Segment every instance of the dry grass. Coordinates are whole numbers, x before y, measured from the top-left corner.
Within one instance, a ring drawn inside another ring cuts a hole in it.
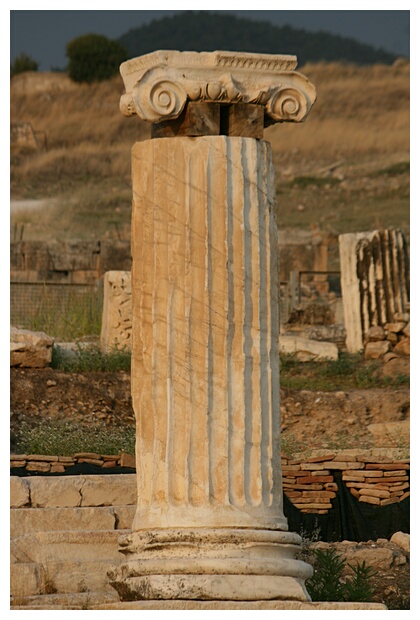
[[[316,86],[318,99],[307,120],[301,124],[279,124],[266,130],[265,137],[272,145],[279,197],[278,218],[282,227],[313,227],[340,232],[398,225],[409,230],[409,173],[379,177],[373,182],[374,173],[397,163],[409,163],[409,121],[410,65],[358,67],[335,64],[308,65],[298,69]],[[125,119],[119,111],[119,99],[124,89],[120,78],[94,85],[72,85],[69,90],[51,89],[52,74],[48,74],[48,89],[26,94],[11,87],[11,122],[30,122],[35,130],[45,130],[49,150],[29,153],[13,152],[11,163],[11,199],[57,197],[61,205],[60,215],[25,215],[25,239],[67,236],[86,238],[128,235],[130,227],[131,184],[130,177],[130,153],[133,142],[149,137],[150,127],[136,118]],[[293,180],[309,176],[320,178],[330,177],[338,182],[329,187],[292,185]],[[20,215],[12,215],[12,226],[22,224]],[[331,171],[327,169],[333,164],[340,164]]]
[[[323,159],[345,158],[402,153],[408,153],[410,132],[409,119],[410,85],[409,64],[401,67],[377,66],[365,67],[343,66],[336,64],[305,65],[300,71],[317,87],[317,100],[307,120],[302,125],[275,125],[267,131],[267,138],[271,141],[274,154],[286,154],[298,149],[300,157],[313,157]]]

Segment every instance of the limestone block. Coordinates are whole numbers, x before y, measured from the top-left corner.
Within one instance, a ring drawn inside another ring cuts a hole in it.
[[[364,559],[366,564],[375,568],[376,569],[383,569],[385,570],[392,566],[394,561],[394,555],[391,549],[384,547],[370,547],[367,553],[366,549],[350,545],[347,547],[340,547],[340,551],[345,550],[346,561],[355,566],[358,561],[361,565]]]
[[[77,476],[66,476],[62,479],[59,477],[31,477],[29,481],[31,497],[31,503],[34,508],[73,507],[80,506],[82,498],[81,495],[81,487],[84,480]]]
[[[11,557],[18,562],[34,562],[45,565],[55,561],[73,562],[86,561],[119,560],[117,541],[122,532],[117,530],[100,530],[66,531],[42,531],[11,538]]]
[[[410,355],[410,338],[404,337],[394,346],[394,351],[399,354],[404,355]]]
[[[131,505],[127,506],[114,506],[113,510],[115,517],[116,524],[116,528],[121,529],[131,529],[136,509],[136,505]]]
[[[43,332],[34,332],[27,330],[10,327],[10,367],[42,368],[47,366],[51,363],[52,355],[52,350],[54,339]]]
[[[158,600],[152,601],[143,601],[139,601],[112,603],[104,604],[97,607],[97,609],[104,610],[169,610],[198,610],[202,611],[207,610],[243,610],[250,611],[273,610],[360,610],[388,610],[384,604],[376,603],[353,603],[331,602],[301,602],[288,600],[254,601],[235,601],[231,600],[219,601]]]
[[[31,596],[40,594],[43,591],[41,587],[42,583],[39,565],[33,562],[27,562],[17,563],[11,562],[10,569],[10,595],[21,599],[26,596]]]
[[[102,476],[89,475],[85,476],[41,477],[33,477],[29,479],[30,493],[33,508],[45,508],[74,507],[124,505],[136,504],[136,478],[135,474],[122,475],[118,474],[109,474]]]
[[[32,508],[12,509],[10,515],[10,528],[12,537],[38,531],[77,530],[107,530],[114,529],[116,523],[116,519],[113,508],[109,507],[86,507],[82,508]]]
[[[10,508],[21,508],[29,504],[30,500],[29,486],[26,478],[22,478],[17,476],[10,476]]]
[[[390,350],[391,346],[390,342],[387,340],[381,340],[383,341],[368,342],[365,348],[365,352],[364,354],[366,359],[378,359],[385,355]]]
[[[100,341],[102,350],[107,351],[115,349],[124,349],[131,350],[132,324],[131,281],[131,273],[126,271],[109,271],[104,276],[104,298]]]
[[[385,339],[385,331],[383,327],[381,326],[373,326],[369,328],[368,335],[368,340],[372,342],[373,341],[380,341]]]
[[[403,549],[408,552],[410,552],[410,534],[399,531],[399,532],[394,533],[391,538],[390,541],[398,545]]]
[[[98,476],[85,477],[81,489],[81,506],[101,506],[124,505],[132,505],[137,503],[137,490],[135,474],[132,474],[127,485],[127,480],[122,480],[119,474],[114,475]]]
[[[409,338],[410,338],[410,323],[409,321],[406,325],[406,326],[402,331],[403,334]]]
[[[338,360],[338,348],[336,344],[328,342],[324,342],[312,340],[295,336],[280,336],[279,344],[280,352],[287,354],[295,355],[298,360],[304,362],[313,361]]]
[[[397,334],[401,332],[406,327],[406,323],[405,322],[397,321],[399,322],[386,323],[384,327],[387,331]]]

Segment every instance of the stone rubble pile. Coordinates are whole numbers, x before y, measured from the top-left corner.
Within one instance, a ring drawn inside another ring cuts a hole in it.
[[[49,366],[52,359],[52,351],[54,339],[43,332],[35,332],[10,326],[10,367],[43,368]]]
[[[364,352],[366,359],[377,359],[382,358],[385,363],[400,355],[410,355],[410,314],[406,312],[404,313],[398,313],[394,314],[394,321],[381,326],[379,325],[370,327],[366,338],[366,342]]]
[[[362,502],[382,506],[402,501],[410,495],[409,480],[410,458],[406,459],[398,449],[375,448],[363,452],[356,449],[326,452],[318,450],[313,456],[298,455],[291,459],[282,453],[283,491],[295,507],[306,513],[327,514],[332,507],[332,501],[337,495],[338,487],[334,480],[334,473],[341,472],[342,478],[352,495]]]

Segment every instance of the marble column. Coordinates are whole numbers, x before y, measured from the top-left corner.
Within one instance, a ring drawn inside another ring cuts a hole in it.
[[[156,138],[135,144],[132,153],[133,204],[132,227],[132,396],[136,419],[138,503],[131,533],[121,541],[120,551],[126,556],[122,564],[108,575],[122,600],[151,599],[256,600],[269,599],[308,600],[304,582],[312,574],[310,565],[295,559],[302,540],[289,530],[283,513],[280,452],[278,242],[273,210],[275,198],[273,165],[269,143],[243,134],[255,135],[255,122],[247,123],[247,107],[233,109],[232,98],[250,106],[263,105],[260,115],[252,106],[252,116],[265,124],[279,120],[276,115],[295,115],[280,120],[303,120],[315,98],[313,87],[301,75],[284,69],[291,57],[245,55],[225,52],[206,54],[159,52],[126,62],[122,69],[129,94],[123,97],[121,109],[156,123],[155,134],[168,136],[168,109],[177,111],[178,124],[169,126],[175,137]],[[204,103],[207,122],[200,120],[198,133],[195,106]],[[238,64],[238,69],[220,69],[220,59]],[[216,135],[218,121],[223,128],[242,135]],[[159,115],[150,113],[151,101],[158,102]],[[179,104],[182,90],[188,94],[183,106]],[[240,95],[226,92],[232,83]],[[192,103],[191,93],[201,93]],[[150,82],[154,69],[160,73]]]

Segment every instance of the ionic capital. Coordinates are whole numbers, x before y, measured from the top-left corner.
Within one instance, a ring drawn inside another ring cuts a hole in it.
[[[175,119],[181,114],[187,102],[211,102],[227,105],[238,103],[248,103],[264,106],[265,126],[278,122],[300,122],[305,119],[316,99],[316,92],[314,87],[305,76],[295,71],[297,60],[295,56],[216,51],[208,52],[157,51],[122,63],[120,70],[127,92],[121,97],[120,108],[123,114],[127,116],[137,115],[143,120],[155,123]]]

